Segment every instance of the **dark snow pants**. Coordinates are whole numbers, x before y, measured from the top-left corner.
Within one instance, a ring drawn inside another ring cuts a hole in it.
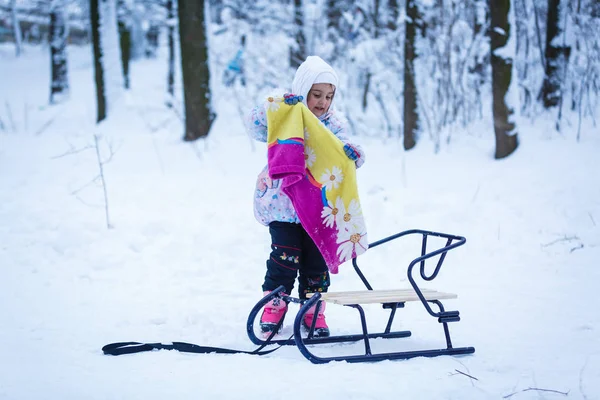
[[[263,286],[263,291],[272,291],[281,285],[285,285],[285,292],[291,295],[296,278],[299,274],[299,298],[306,299],[306,293],[321,292],[327,292],[330,282],[330,275],[325,261],[318,248],[308,234],[300,224],[279,222],[272,222],[269,226],[272,241],[270,257],[267,261],[267,270]]]

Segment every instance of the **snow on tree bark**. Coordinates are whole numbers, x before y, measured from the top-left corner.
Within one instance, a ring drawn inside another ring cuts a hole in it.
[[[131,39],[132,23],[132,8],[127,0],[118,0],[117,5],[117,15],[119,39],[121,54],[121,62],[124,88],[129,90],[130,86],[129,63],[130,65],[132,41]]]
[[[15,48],[16,56],[19,57],[21,53],[22,49],[22,34],[20,24],[17,13],[16,4],[16,0],[11,0],[10,5],[12,22],[13,26],[13,31],[15,43]]]
[[[118,98],[122,93],[122,88],[124,87],[123,80],[117,17],[117,11],[116,0],[100,0],[100,18],[100,32],[101,30],[100,41],[105,80],[107,103],[107,111],[110,115],[111,110]]]
[[[344,49],[347,44],[347,36],[342,31],[341,24],[343,21],[343,14],[347,12],[350,8],[349,0],[328,0],[324,6],[326,7],[325,13],[327,19],[327,23],[326,27],[327,31],[326,41],[332,48],[329,55],[329,61],[334,62],[339,58],[344,57]]]
[[[49,37],[51,64],[50,104],[60,103],[69,94],[67,51],[68,28],[65,11],[65,4],[64,0],[52,0],[50,4],[50,28]]]
[[[566,66],[570,53],[570,47],[564,45],[563,40],[565,15],[560,0],[548,0],[548,6],[546,32],[545,55],[545,75],[540,94],[544,107],[547,108],[555,107],[560,104],[562,97],[561,83],[563,79]]]
[[[166,105],[172,108],[174,95],[175,75],[175,26],[177,22],[175,18],[175,7],[176,5],[175,0],[167,0],[166,6],[167,10],[168,38],[168,60],[167,83],[167,98]]]
[[[122,84],[122,79],[120,57],[120,52],[117,27],[116,0],[90,0],[90,13],[92,29],[92,38],[97,101],[97,116],[96,121],[100,122],[105,119],[115,102],[121,90]]]
[[[295,42],[290,51],[290,66],[293,68],[298,68],[301,63],[306,59],[306,39],[304,35],[304,14],[302,0],[294,0],[294,18]]]
[[[510,0],[489,0],[491,21],[490,32],[492,79],[493,113],[496,142],[495,158],[500,159],[508,156],[514,152],[518,146],[517,130],[514,119],[518,96],[516,85],[512,78],[513,61],[516,49],[516,42],[510,30],[511,26],[514,26],[515,19]]]
[[[96,122],[98,123],[106,118],[106,97],[104,71],[102,61],[102,52],[100,42],[100,0],[90,0],[90,10],[91,30],[94,66],[94,77],[96,89],[96,101],[97,105]]]

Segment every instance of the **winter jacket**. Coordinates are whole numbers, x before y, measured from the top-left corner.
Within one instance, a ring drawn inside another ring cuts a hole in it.
[[[301,223],[297,215],[289,198],[281,189],[281,180],[270,180],[267,164],[263,169],[258,176],[256,184],[254,199],[254,213],[256,218],[261,224],[266,225],[274,221],[294,223]],[[267,126],[266,111],[264,106],[258,106],[251,110],[246,119],[246,127],[250,136],[256,140],[263,142],[267,142]],[[344,143],[350,143],[347,138],[345,125],[337,118],[331,110],[320,117],[319,120],[336,136]],[[358,169],[365,162],[365,156],[361,147],[357,145],[352,144],[357,150],[360,156],[355,163]]]

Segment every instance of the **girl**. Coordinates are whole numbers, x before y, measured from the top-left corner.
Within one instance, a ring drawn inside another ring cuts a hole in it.
[[[280,188],[280,180],[270,180],[267,165],[258,176],[254,202],[254,213],[258,221],[269,228],[272,241],[270,257],[267,261],[267,270],[262,288],[265,295],[283,284],[287,295],[291,293],[298,274],[300,299],[307,299],[306,293],[327,292],[330,282],[330,276],[325,260],[311,238],[302,226],[290,199]],[[300,101],[335,135],[345,143],[344,150],[347,156],[355,162],[357,169],[365,162],[365,155],[360,147],[349,142],[345,135],[346,128],[340,120],[335,117],[332,105],[338,85],[338,76],[331,66],[317,56],[309,56],[297,69],[292,85],[292,94],[284,94],[286,104],[293,105]],[[266,335],[273,331],[287,311],[287,304],[277,297],[266,305],[260,319],[261,329]],[[248,132],[255,139],[262,142],[267,142],[267,116],[264,106],[258,106],[251,111],[246,120]],[[329,330],[324,317],[325,304],[323,303],[318,314],[314,333],[315,337],[329,337]],[[306,314],[303,323],[305,327],[310,327],[314,318],[314,310]]]

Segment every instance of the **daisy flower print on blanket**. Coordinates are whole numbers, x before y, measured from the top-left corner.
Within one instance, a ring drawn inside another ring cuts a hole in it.
[[[368,247],[366,226],[359,200],[355,163],[347,157],[343,149],[344,143],[330,131],[302,103],[292,106],[276,101],[280,107],[273,105],[267,108],[269,173],[272,179],[282,179],[282,189],[290,198],[302,224],[323,255],[331,272],[337,274],[339,265],[365,252]]]

